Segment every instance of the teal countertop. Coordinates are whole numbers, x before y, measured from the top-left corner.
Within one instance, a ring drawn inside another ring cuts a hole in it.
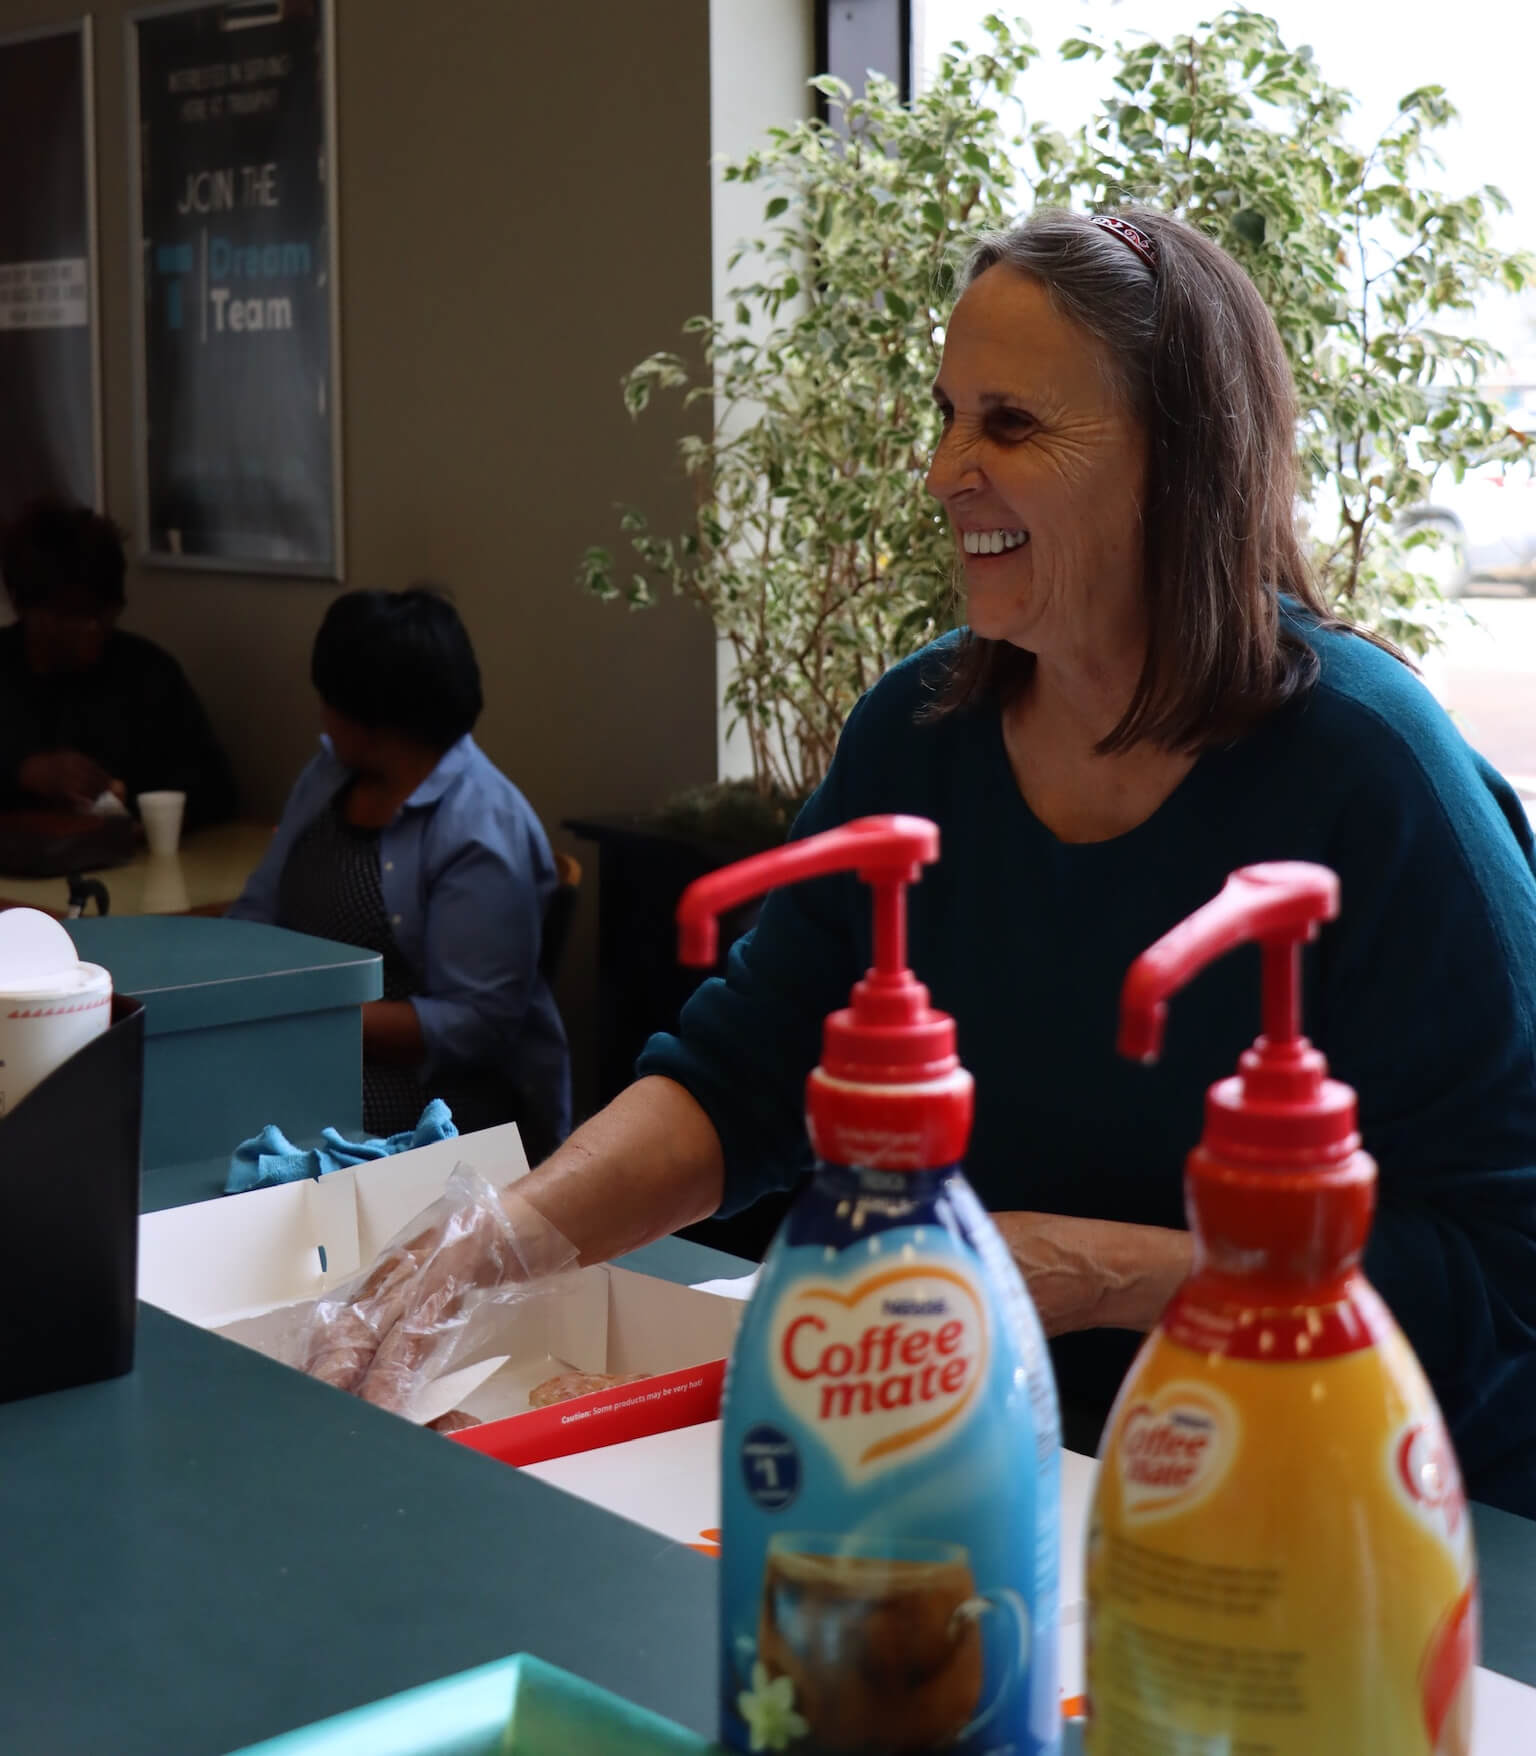
[[[7,1605],[0,1642],[0,1750],[18,1756],[212,1756],[522,1649],[705,1734],[713,1729],[715,1562],[495,1462],[351,1399],[149,1306],[140,1306],[137,1371],[122,1379],[0,1406],[0,1573]],[[626,1265],[681,1283],[748,1272],[749,1263],[668,1238],[624,1259]]]
[[[140,1204],[141,1212],[147,1213],[222,1198],[232,1156],[226,1152],[212,1157],[145,1169],[142,1175]]]
[[[7,1605],[0,1649],[0,1750],[26,1756],[213,1756],[508,1653],[525,1649],[701,1733],[713,1726],[715,1563],[702,1556],[146,1306],[141,1308],[138,1370],[127,1378],[0,1407],[0,1571]]]

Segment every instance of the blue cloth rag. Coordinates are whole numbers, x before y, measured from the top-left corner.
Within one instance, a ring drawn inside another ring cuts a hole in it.
[[[458,1136],[449,1107],[440,1099],[433,1099],[425,1107],[415,1129],[388,1137],[351,1141],[332,1128],[324,1129],[319,1146],[306,1149],[294,1146],[276,1125],[269,1125],[234,1150],[224,1193],[242,1193],[306,1178],[318,1178],[328,1173]]]

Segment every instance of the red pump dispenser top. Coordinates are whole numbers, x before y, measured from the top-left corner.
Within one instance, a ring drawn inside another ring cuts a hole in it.
[[[1380,1304],[1357,1275],[1374,1207],[1376,1166],[1360,1146],[1355,1093],[1329,1076],[1324,1058],[1300,1032],[1299,949],[1339,908],[1339,881],[1329,868],[1296,861],[1249,866],[1234,873],[1219,894],[1141,955],[1128,972],[1122,991],[1120,1049],[1131,1058],[1154,1061],[1160,1047],[1166,999],[1221,953],[1254,939],[1262,946],[1263,1033],[1241,1057],[1237,1074],[1208,1088],[1204,1137],[1188,1158],[1185,1188],[1190,1227],[1195,1239],[1195,1271],[1163,1316],[1166,1332],[1198,1349],[1241,1353],[1266,1341],[1286,1357],[1289,1331],[1279,1321],[1248,1325],[1241,1312],[1319,1298],[1330,1311],[1320,1332],[1299,1317],[1294,1346],[1319,1354],[1365,1345],[1381,1332]],[[1234,1320],[1211,1322],[1211,1312],[1222,1310]]]
[[[957,1061],[954,1019],[930,1006],[928,991],[906,966],[906,890],[939,855],[939,831],[931,821],[907,815],[867,817],[733,864],[693,882],[677,904],[680,961],[708,967],[717,957],[717,915],[784,883],[850,870],[873,888],[873,965],[853,989],[849,1007],[829,1015],[824,1026],[822,1062],[807,1082],[807,1112],[812,1142],[818,1156],[830,1162],[896,1170],[940,1167],[960,1159],[969,1138],[973,1082]]]
[[[1300,1032],[1300,947],[1340,910],[1337,875],[1324,866],[1300,862],[1276,862],[1243,868],[1233,873],[1220,893],[1144,952],[1130,968],[1122,988],[1119,1048],[1129,1058],[1150,1062],[1160,1053],[1167,998],[1217,957],[1243,943],[1256,940],[1262,948],[1262,1034],[1241,1057],[1237,1076],[1214,1084],[1207,1093],[1205,1148],[1219,1157],[1239,1162],[1318,1164],[1347,1158],[1360,1147],[1353,1089],[1327,1077],[1327,1061]]]

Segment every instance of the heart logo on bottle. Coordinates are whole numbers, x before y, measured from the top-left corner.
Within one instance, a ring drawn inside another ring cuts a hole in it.
[[[1179,1514],[1203,1502],[1224,1478],[1236,1454],[1239,1423],[1236,1411],[1225,1397],[1205,1385],[1183,1382],[1166,1385],[1153,1396],[1133,1403],[1123,1415],[1116,1450],[1125,1516],[1129,1521],[1148,1521]]]
[[[927,1262],[890,1267],[841,1281],[809,1277],[790,1284],[779,1298],[770,1332],[771,1370],[775,1389],[806,1432],[813,1433],[829,1448],[850,1480],[859,1481],[948,1441],[965,1415],[975,1406],[988,1361],[989,1335],[986,1300],[980,1287],[961,1264]]]
[[[1390,1474],[1397,1492],[1410,1508],[1454,1553],[1465,1548],[1466,1503],[1458,1464],[1447,1432],[1439,1418],[1416,1412],[1392,1438]]]

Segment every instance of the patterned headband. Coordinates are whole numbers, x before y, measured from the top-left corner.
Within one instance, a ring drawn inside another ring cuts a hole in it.
[[[1099,214],[1092,217],[1092,223],[1118,237],[1141,258],[1154,275],[1158,272],[1158,248],[1151,236],[1121,217],[1111,214]]]

